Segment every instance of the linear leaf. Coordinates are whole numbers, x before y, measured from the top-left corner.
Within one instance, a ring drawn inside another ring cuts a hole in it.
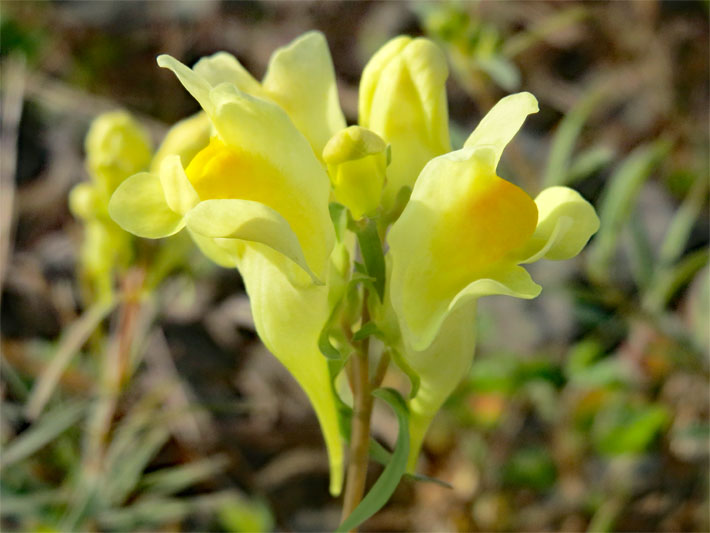
[[[682,255],[694,225],[702,211],[703,206],[707,200],[707,190],[708,184],[706,179],[698,178],[693,185],[680,207],[676,212],[669,226],[661,247],[659,257],[661,265],[669,265],[676,261]]]
[[[26,410],[27,416],[31,419],[37,418],[49,399],[64,371],[71,361],[72,357],[78,352],[99,324],[115,307],[115,300],[111,300],[97,303],[85,311],[82,316],[69,326],[65,335],[61,338],[57,349],[50,363],[43,371],[36,383],[27,402]]]
[[[543,182],[544,187],[559,185],[564,185],[568,183],[570,166],[574,149],[580,134],[586,121],[605,95],[601,89],[595,88],[586,93],[581,99],[560,122],[553,139]]]
[[[227,466],[229,460],[224,456],[216,456],[173,467],[161,469],[143,476],[139,487],[152,495],[161,495],[165,496],[177,493],[191,486],[206,480],[217,474]]]
[[[663,140],[658,141],[638,147],[625,159],[611,177],[605,189],[599,210],[601,225],[588,256],[588,266],[590,275],[598,281],[607,281],[609,277],[609,268],[623,227],[631,215],[633,205],[644,183],[650,176],[654,168],[665,156],[669,148],[669,143]]]
[[[384,401],[395,411],[399,425],[397,442],[391,459],[378,479],[360,503],[338,528],[336,533],[343,533],[355,528],[373,515],[385,505],[394,492],[406,470],[407,457],[409,452],[409,413],[405,402],[401,395],[396,390],[388,388],[374,390],[372,395]]]
[[[367,273],[370,277],[374,278],[374,287],[381,301],[384,301],[385,275],[385,261],[382,247],[382,243],[379,236],[376,222],[372,219],[365,219],[364,221],[355,224],[355,230],[363,259]]]
[[[12,441],[6,446],[0,459],[0,470],[31,455],[49,443],[59,435],[77,422],[84,413],[85,407],[84,402],[72,402],[62,404],[45,413],[28,429]]]

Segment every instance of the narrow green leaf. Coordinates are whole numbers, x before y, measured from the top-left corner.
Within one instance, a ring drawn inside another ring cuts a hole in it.
[[[644,307],[651,312],[658,312],[664,308],[679,289],[689,281],[692,276],[706,265],[707,265],[710,258],[710,252],[707,248],[703,248],[689,254],[672,268],[666,270],[654,280],[653,288],[648,292],[644,301]]]
[[[605,95],[601,89],[593,88],[585,94],[561,121],[554,136],[543,181],[544,187],[559,185],[564,185],[568,183],[570,164],[575,146],[584,125],[593,111],[602,100]]]
[[[381,301],[384,301],[385,275],[385,262],[382,245],[377,229],[376,222],[372,219],[365,219],[360,223],[355,224],[355,229],[363,260],[366,268],[366,272],[370,277],[374,278],[374,287]]]
[[[72,358],[80,349],[100,323],[115,307],[115,300],[111,300],[99,302],[86,310],[75,322],[71,324],[60,340],[58,347],[51,361],[42,372],[33,389],[27,403],[26,410],[27,416],[32,420],[39,415],[46,404],[65,370]]]
[[[119,462],[115,463],[105,480],[106,484],[102,489],[106,497],[106,501],[114,505],[118,505],[124,502],[126,498],[136,487],[145,469],[167,441],[170,435],[166,428],[158,426],[138,435],[139,439],[134,442],[129,452],[121,457]]]
[[[494,55],[487,58],[478,58],[476,62],[477,66],[484,72],[501,88],[509,92],[515,91],[520,85],[520,81],[521,75],[519,70],[515,64],[502,55]]]
[[[567,185],[569,186],[583,180],[610,164],[613,160],[616,154],[612,148],[602,145],[598,145],[585,150],[575,157],[570,166],[567,178]]]
[[[370,457],[376,462],[384,466],[386,466],[391,460],[392,453],[385,449],[380,443],[373,439],[370,440],[369,453]],[[448,489],[453,489],[453,486],[442,480],[421,474],[415,473],[405,473],[404,477],[420,482],[433,483]]]
[[[329,213],[335,229],[336,237],[339,242],[342,242],[347,226],[348,219],[347,214],[347,208],[339,203],[333,202],[329,204]]]
[[[584,6],[576,6],[564,9],[544,17],[540,21],[536,23],[528,30],[515,33],[505,40],[502,46],[502,54],[508,58],[512,58],[544,39],[561,31],[568,26],[575,24],[585,18],[589,15],[589,10]]]
[[[611,177],[605,189],[599,210],[601,225],[588,256],[588,267],[590,276],[600,282],[606,282],[610,276],[609,270],[622,229],[631,215],[633,205],[644,183],[650,176],[654,168],[666,155],[670,147],[669,143],[663,140],[658,141],[638,147],[625,159]]]
[[[650,239],[638,213],[634,213],[629,222],[629,226],[632,236],[629,248],[629,252],[632,275],[636,284],[642,291],[648,287],[651,282],[653,275],[653,267],[655,260],[653,252],[651,248]]]
[[[331,325],[329,321],[324,327],[319,335],[318,344],[319,349],[324,356],[329,359],[333,360],[337,360],[341,358],[341,355],[337,348],[330,342],[330,333]]]
[[[409,452],[409,413],[405,401],[395,389],[383,388],[372,391],[374,396],[386,402],[394,411],[397,417],[399,425],[397,442],[391,459],[378,479],[360,503],[338,528],[336,533],[343,533],[357,527],[381,509],[389,500],[400,481],[406,470],[407,457]]]
[[[44,490],[36,490],[27,494],[19,494],[3,489],[0,493],[0,499],[3,503],[0,507],[0,515],[5,517],[14,515],[19,516],[24,515],[39,516],[45,506],[56,505],[61,505],[66,499],[66,494],[60,490],[56,489]]]
[[[144,529],[148,526],[163,526],[167,523],[175,523],[194,513],[214,512],[242,497],[237,492],[229,490],[188,498],[150,497],[140,498],[130,505],[104,511],[97,517],[102,530],[127,531],[134,531],[138,529]]]
[[[702,210],[703,206],[707,201],[707,193],[708,183],[706,179],[701,178],[697,178],[680,207],[676,212],[669,226],[661,247],[659,256],[660,262],[663,266],[671,264],[681,257],[687,243],[692,230]]]
[[[179,492],[191,486],[209,479],[223,470],[229,462],[226,456],[214,456],[181,465],[158,470],[144,476],[140,482],[139,488],[153,495],[168,496]]]
[[[0,470],[10,465],[28,457],[49,443],[59,435],[77,422],[84,413],[85,407],[84,402],[72,402],[62,404],[48,411],[35,422],[32,426],[6,445],[0,458]]]
[[[353,341],[360,341],[365,339],[371,336],[375,336],[381,338],[385,335],[383,333],[374,322],[366,322],[358,331],[354,333],[353,337]]]

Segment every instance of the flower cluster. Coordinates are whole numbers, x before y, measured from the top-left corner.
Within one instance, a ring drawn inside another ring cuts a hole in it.
[[[227,52],[203,58],[191,69],[166,54],[158,58],[158,65],[170,69],[201,106],[204,113],[188,120],[211,127],[209,138],[181,124],[168,135],[181,140],[182,151],[173,151],[166,141],[149,170],[136,173],[118,186],[109,203],[109,214],[124,229],[143,238],[162,238],[186,228],[203,253],[220,265],[238,268],[246,284],[258,335],[301,385],[316,411],[330,455],[332,493],[339,493],[342,482],[343,442],[339,424],[343,404],[336,391],[335,378],[353,342],[353,333],[372,323],[382,346],[397,355],[394,359],[416,382],[409,401],[411,442],[410,466],[413,470],[427,425],[468,369],[473,357],[476,300],[493,293],[533,299],[541,290],[521,265],[543,258],[558,260],[576,256],[599,226],[593,207],[573,190],[561,187],[546,189],[534,199],[517,186],[497,176],[496,168],[503,150],[538,104],[529,92],[504,98],[485,116],[460,150],[451,151],[445,85],[448,72],[445,57],[435,44],[423,38],[398,37],[383,46],[366,65],[359,89],[359,125],[347,127],[339,104],[332,61],[323,35],[311,31],[273,54],[263,81],[257,81]],[[368,223],[375,227],[384,272],[371,268],[376,261],[360,236]],[[335,364],[322,353],[323,332],[343,358]],[[355,311],[365,305],[369,319]]]

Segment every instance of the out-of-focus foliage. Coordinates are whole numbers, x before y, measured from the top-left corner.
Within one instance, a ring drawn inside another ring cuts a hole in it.
[[[708,373],[710,285],[708,265],[708,10],[705,2],[481,2],[457,3],[250,3],[3,2],[0,43],[3,68],[20,53],[26,57],[25,108],[19,128],[15,249],[2,290],[2,443],[0,508],[3,530],[55,529],[83,523],[109,530],[315,530],[336,525],[337,515],[328,503],[325,457],[312,453],[320,438],[303,402],[282,400],[289,382],[260,356],[235,278],[197,265],[204,281],[193,281],[189,270],[173,278],[159,295],[158,340],[135,348],[135,376],[123,385],[108,445],[112,464],[126,467],[99,479],[87,478],[82,460],[102,344],[82,334],[99,324],[110,333],[119,321],[109,308],[88,309],[78,320],[79,299],[73,267],[79,232],[65,205],[67,190],[82,178],[81,141],[92,116],[119,107],[135,110],[157,141],[164,127],[198,109],[154,63],[162,52],[189,60],[224,49],[236,54],[252,72],[262,73],[273,48],[314,27],[325,32],[333,52],[343,109],[350,123],[356,118],[358,76],[366,58],[393,34],[425,34],[444,46],[454,77],[448,86],[454,148],[498,98],[514,90],[529,90],[539,98],[540,109],[503,157],[501,174],[533,192],[557,183],[575,187],[596,206],[603,224],[589,251],[573,265],[549,271],[545,299],[520,305],[493,301],[479,307],[479,348],[471,373],[437,419],[425,443],[420,471],[451,483],[452,490],[431,483],[404,483],[383,513],[364,526],[379,531],[425,530],[708,531]],[[30,391],[54,358],[68,350],[77,354],[65,369],[43,415],[33,421],[24,414]],[[387,439],[396,434],[396,420],[375,421],[375,432]],[[83,492],[91,481],[101,490]]]

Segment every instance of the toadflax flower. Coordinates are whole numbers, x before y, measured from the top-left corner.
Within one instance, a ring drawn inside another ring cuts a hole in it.
[[[121,182],[133,174],[149,167],[152,153],[149,135],[131,115],[124,111],[112,111],[98,116],[92,123],[85,139],[86,165],[91,181],[77,184],[72,190],[69,197],[69,205],[73,214],[84,222],[84,238],[80,254],[82,276],[90,297],[98,301],[108,299],[112,293],[112,268],[127,265],[131,254],[131,238],[108,217],[108,205],[111,195]]]
[[[375,53],[364,69],[360,83],[358,109],[360,126],[370,129],[391,145],[391,162],[387,172],[387,183],[382,197],[385,209],[390,209],[401,187],[412,186],[423,167],[432,158],[450,151],[447,102],[445,86],[448,70],[445,55],[434,43],[426,39],[400,36],[391,40]]]
[[[461,149],[435,158],[428,162],[417,179],[409,202],[389,233],[389,304],[399,329],[401,350],[408,365],[420,376],[420,386],[410,405],[410,431],[411,437],[410,470],[414,465],[426,430],[432,418],[463,377],[472,362],[475,340],[473,324],[478,297],[499,294],[532,299],[542,291],[521,265],[543,259],[566,260],[579,253],[599,225],[594,208],[575,191],[564,186],[544,189],[534,200],[519,187],[497,176],[496,168],[504,148],[522,125],[527,115],[538,111],[537,100],[529,93],[518,93],[502,99],[482,120]]]
[[[174,154],[165,154],[157,169],[132,176],[116,190],[109,206],[111,216],[126,230],[146,238],[162,238],[186,228],[205,254],[220,265],[239,268],[249,296],[257,332],[269,350],[278,358],[301,385],[316,411],[328,449],[331,471],[331,492],[337,495],[342,484],[342,447],[335,401],[327,361],[319,351],[318,338],[331,310],[333,278],[339,275],[331,259],[336,237],[329,213],[330,180],[319,157],[328,139],[345,125],[335,91],[333,68],[323,35],[310,32],[274,54],[262,84],[253,79],[233,57],[223,52],[199,61],[192,70],[166,54],[158,58],[158,64],[171,70],[202,107],[214,131],[214,137],[189,162]]]

